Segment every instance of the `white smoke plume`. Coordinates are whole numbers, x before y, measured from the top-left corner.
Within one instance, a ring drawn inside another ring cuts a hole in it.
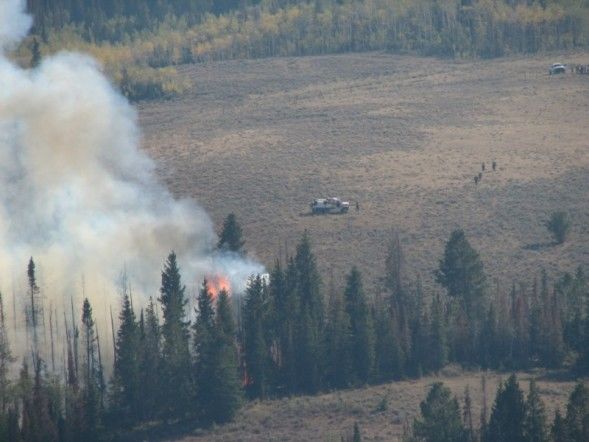
[[[102,74],[96,62],[85,55],[64,52],[47,58],[35,69],[21,69],[0,53],[0,291],[22,298],[26,293],[26,267],[30,256],[35,257],[45,306],[50,304],[62,310],[74,296],[81,300],[82,282],[96,314],[103,316],[110,304],[116,312],[119,305],[117,282],[123,266],[136,295],[157,297],[163,261],[171,249],[177,253],[185,284],[195,286],[209,273],[220,273],[229,277],[233,287],[241,288],[249,275],[263,271],[262,265],[231,256],[222,256],[213,252],[216,239],[212,224],[206,213],[191,200],[176,200],[157,180],[153,161],[140,149],[135,111]],[[27,34],[32,20],[24,12],[24,0],[0,0],[0,50],[16,43]]]

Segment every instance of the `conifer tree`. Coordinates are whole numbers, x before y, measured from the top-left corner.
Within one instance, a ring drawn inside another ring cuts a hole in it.
[[[175,414],[180,415],[187,410],[192,394],[191,360],[189,348],[189,322],[185,320],[185,307],[187,303],[185,296],[185,286],[182,285],[180,273],[175,253],[171,252],[168,256],[161,276],[160,301],[163,314],[162,335],[163,339],[162,350],[162,371],[161,377],[162,383],[161,387],[163,393],[161,399],[162,409],[165,415]]]
[[[431,311],[431,327],[428,350],[429,350],[429,362],[428,367],[435,372],[437,372],[444,367],[447,362],[447,341],[443,307],[441,298],[438,294],[432,302]]]
[[[484,311],[486,280],[483,265],[478,253],[473,249],[462,230],[454,230],[445,246],[444,257],[440,261],[439,269],[436,274],[438,282],[447,289],[448,295],[459,300],[461,305],[471,320],[479,320]]]
[[[357,268],[353,267],[347,278],[347,282],[345,292],[346,310],[350,323],[350,355],[355,378],[361,383],[368,382],[373,370],[374,362],[374,333],[371,314],[366,301],[362,283],[361,275]]]
[[[38,329],[40,325],[40,319],[42,316],[42,309],[40,291],[36,281],[35,266],[32,256],[29,261],[27,270],[28,282],[28,292],[29,304],[26,310],[27,327],[32,336],[32,346],[33,360],[39,357],[39,346]]]
[[[51,413],[51,402],[49,394],[48,387],[44,374],[45,362],[39,358],[35,366],[35,376],[33,385],[32,398],[33,419],[34,423],[32,430],[37,434],[30,440],[58,441],[59,435],[57,425],[58,416]],[[90,441],[96,440],[93,438],[84,439]]]
[[[589,389],[582,383],[578,383],[568,399],[566,416],[564,420],[567,436],[567,441],[574,442],[589,441]]]
[[[549,436],[544,405],[540,397],[537,385],[534,379],[531,379],[529,386],[529,390],[526,403],[524,425],[524,440],[527,442],[549,442]]]
[[[0,416],[4,418],[8,405],[8,394],[10,383],[8,377],[10,366],[14,360],[9,345],[5,323],[4,306],[2,296],[0,292]]]
[[[309,236],[306,232],[298,245],[294,261],[294,269],[296,273],[296,294],[298,299],[297,318],[295,337],[296,370],[298,387],[302,392],[315,393],[320,388],[320,384],[323,361],[323,333],[324,319],[323,302],[321,290],[321,281],[314,254],[312,253]]]
[[[362,440],[360,429],[357,421],[354,423],[353,436],[352,441],[355,442],[361,442]]]
[[[325,335],[326,363],[325,381],[328,386],[332,388],[345,388],[348,384],[350,380],[350,329],[350,324],[349,317],[345,310],[345,306],[341,292],[335,288],[332,281],[330,284],[330,293]]]
[[[210,419],[210,410],[207,409],[215,394],[215,386],[212,381],[214,369],[215,322],[214,309],[211,296],[209,292],[208,282],[205,279],[197,297],[196,319],[193,325],[194,339],[194,355],[195,359],[194,370],[196,378],[196,404],[197,412],[205,419]]]
[[[242,238],[242,231],[241,227],[237,221],[235,214],[231,213],[224,220],[223,226],[217,246],[219,250],[229,251],[241,254],[245,254],[243,247],[245,242]]]
[[[40,64],[41,60],[41,55],[40,46],[38,41],[37,38],[33,38],[32,44],[31,47],[31,67],[35,68],[36,67]]]
[[[390,297],[390,311],[394,312],[397,339],[403,354],[408,355],[411,353],[411,336],[410,325],[415,319],[420,300],[419,296],[411,297],[407,287],[404,252],[403,251],[398,232],[394,231],[388,246],[387,255],[385,261],[385,288]]]
[[[279,262],[277,262],[271,272],[269,288],[269,294],[273,307],[273,320],[275,325],[277,344],[277,371],[276,378],[277,388],[287,393],[295,392],[296,388],[296,362],[295,343],[296,321],[298,310],[295,288],[296,273],[293,259],[289,259],[288,268],[284,272]]]
[[[468,384],[465,389],[464,399],[463,416],[463,423],[465,430],[465,442],[475,442],[475,432],[473,424],[472,405],[472,399],[470,395],[470,390]]]
[[[456,398],[452,398],[450,390],[440,382],[433,384],[425,400],[420,403],[421,416],[414,420],[413,428],[415,436],[420,440],[427,442],[454,442],[463,440],[465,431],[462,423],[459,404]]]
[[[141,387],[139,393],[143,419],[149,419],[154,417],[157,413],[159,405],[161,363],[161,337],[159,321],[155,310],[155,306],[152,298],[150,297],[146,310],[145,319],[142,323],[140,334],[141,349],[139,366],[140,380]]]
[[[526,406],[524,400],[523,393],[519,386],[516,376],[513,373],[506,382],[499,385],[487,432],[487,440],[499,442],[518,442],[525,441],[524,434],[524,421],[526,414]]]
[[[82,403],[82,435],[84,440],[93,441],[98,439],[98,433],[100,425],[100,417],[99,378],[96,338],[94,332],[95,325],[92,314],[92,309],[88,300],[84,298],[82,313],[82,336],[84,344],[83,382],[83,386],[81,399]]]
[[[555,416],[550,430],[550,434],[553,442],[568,442],[567,430],[565,422],[558,408],[555,413]]]
[[[140,383],[140,336],[138,326],[127,289],[124,287],[121,311],[119,317],[120,322],[115,347],[116,355],[111,386],[111,401],[113,414],[121,421],[128,424],[137,421],[140,416],[139,405],[140,391],[143,387]]]
[[[235,345],[235,326],[227,292],[223,290],[219,294],[217,301],[217,309],[215,321],[214,337],[211,366],[212,370],[210,382],[214,385],[213,395],[210,402],[205,403],[210,420],[217,423],[223,423],[231,420],[241,405],[242,399],[237,359],[237,351]]]
[[[250,280],[250,284],[246,291],[245,300],[245,304],[243,310],[243,323],[245,371],[246,375],[246,391],[250,397],[265,397],[268,386],[267,387],[269,372],[269,360],[264,327],[267,303],[265,302],[264,295],[265,288],[260,275]]]
[[[481,366],[486,369],[494,367],[499,364],[497,347],[498,345],[498,329],[497,320],[494,306],[490,304],[487,315],[479,337],[480,361]]]

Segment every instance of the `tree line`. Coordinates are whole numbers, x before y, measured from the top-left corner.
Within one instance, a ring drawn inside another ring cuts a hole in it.
[[[578,383],[570,395],[564,416],[558,408],[551,423],[538,387],[534,379],[530,380],[527,396],[522,390],[514,373],[506,381],[499,384],[490,416],[487,416],[486,404],[483,405],[478,427],[473,423],[480,418],[473,415],[472,401],[468,387],[465,389],[463,406],[444,384],[439,382],[433,384],[425,399],[420,405],[420,416],[416,417],[411,426],[406,426],[402,441],[407,442],[507,442],[577,442],[589,440],[589,390],[583,383]]]
[[[244,294],[215,293],[205,278],[196,297],[195,312],[188,312],[188,300],[176,255],[170,252],[162,270],[159,297],[142,306],[135,306],[127,284],[122,285],[117,328],[113,325],[114,354],[110,379],[106,379],[104,352],[89,300],[84,299],[80,319],[63,317],[67,340],[62,366],[56,365],[51,331],[51,351],[42,351],[38,331],[43,329],[40,298],[32,257],[27,270],[29,288],[26,299],[27,356],[23,359],[18,380],[9,379],[9,368],[15,363],[10,351],[0,297],[0,440],[23,441],[48,440],[62,441],[115,439],[142,422],[192,419],[202,426],[231,420],[244,400],[314,393],[436,373],[450,362],[464,366],[516,370],[534,367],[567,367],[580,374],[589,373],[589,293],[582,268],[551,283],[545,271],[528,285],[515,283],[507,292],[489,283],[480,256],[460,229],[451,233],[435,274],[443,292],[426,294],[419,280],[410,282],[399,236],[393,234],[388,250],[382,284],[376,293],[367,293],[360,270],[353,267],[346,276],[341,290],[334,276],[323,282],[308,234],[304,233],[293,255],[274,264],[268,279],[259,274],[252,277]],[[228,216],[224,223],[217,248],[233,253],[246,254],[241,229],[235,215]]]
[[[285,0],[167,1],[155,0],[140,2],[132,1],[28,0],[28,7],[35,17],[33,33],[42,44],[42,53],[50,53],[66,48],[82,50],[91,53],[107,65],[107,71],[119,85],[126,83],[125,93],[132,99],[159,98],[183,92],[172,70],[157,74],[160,69],[180,64],[228,59],[321,54],[381,50],[430,56],[490,58],[513,54],[528,54],[543,51],[584,47],[589,43],[589,4],[573,0],[456,0],[441,2],[433,0],[406,1],[402,0],[323,0],[305,1]],[[20,52],[31,54],[33,42],[30,38]]]

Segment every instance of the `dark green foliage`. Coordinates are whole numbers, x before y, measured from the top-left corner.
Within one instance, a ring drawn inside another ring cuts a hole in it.
[[[31,46],[31,67],[35,68],[36,67],[40,64],[41,60],[41,56],[40,47],[38,40],[34,37]]]
[[[447,346],[446,331],[443,306],[440,296],[438,294],[432,302],[431,311],[431,329],[429,337],[429,344],[428,348],[429,354],[429,362],[428,367],[435,372],[438,372],[447,362]]]
[[[448,295],[459,300],[461,305],[471,320],[480,319],[482,314],[485,303],[486,276],[479,255],[471,246],[462,230],[454,230],[445,246],[444,256],[440,263],[437,273],[437,281],[447,289]]]
[[[5,323],[4,305],[2,295],[0,292],[0,417],[4,417],[4,413],[6,412],[8,405],[8,396],[10,383],[8,377],[10,366],[14,360],[9,345]]]
[[[395,311],[391,309],[386,301],[382,300],[378,300],[374,307],[375,339],[375,360],[376,378],[381,381],[388,381],[392,379],[400,379],[405,373],[405,356],[400,343],[398,328],[398,323],[395,319]],[[412,348],[421,349],[424,347],[418,347],[419,343],[415,343]],[[421,360],[415,363],[418,365]]]
[[[433,384],[425,400],[420,404],[421,416],[415,419],[413,426],[413,430],[416,437],[426,442],[455,442],[463,440],[465,436],[465,431],[462,423],[460,409],[458,402],[456,398],[452,398],[450,390],[439,382]]]
[[[141,406],[140,397],[142,387],[140,373],[141,363],[140,330],[126,289],[123,294],[122,307],[119,317],[120,325],[117,333],[115,362],[111,387],[111,400],[112,412],[116,419],[127,425],[134,424],[141,416],[140,410]]]
[[[295,363],[297,382],[297,386],[302,392],[313,393],[319,391],[322,370],[323,344],[322,338],[324,314],[321,288],[321,281],[315,258],[311,250],[310,240],[306,232],[298,245],[293,265],[289,270],[294,272],[297,301],[296,312],[298,311],[296,329],[294,337],[296,359]]]
[[[357,422],[355,422],[354,424],[353,439],[352,437],[353,442],[361,442],[362,439],[360,430],[359,426]]]
[[[567,431],[564,420],[559,410],[556,410],[554,420],[550,430],[550,434],[554,442],[567,442]]]
[[[245,361],[245,369],[246,375],[245,380],[247,393],[251,397],[259,397],[263,398],[267,394],[269,377],[270,359],[268,353],[269,344],[266,341],[265,330],[265,326],[267,311],[266,288],[260,276],[250,279],[250,284],[246,292],[243,310],[243,326]]]
[[[489,422],[487,433],[487,440],[497,442],[518,442],[525,441],[524,432],[524,425],[526,414],[526,408],[523,393],[519,386],[515,374],[512,374],[506,381],[499,386]]]
[[[589,389],[582,383],[578,383],[570,396],[564,421],[564,426],[566,430],[567,439],[565,440],[572,442],[580,442],[589,440]]]
[[[231,419],[238,409],[241,403],[241,394],[234,334],[235,327],[230,307],[228,295],[224,290],[218,294],[217,311],[215,316],[206,280],[198,296],[198,315],[195,325],[195,335],[197,390],[197,401],[201,418],[206,423],[222,423]]]
[[[81,394],[82,414],[82,435],[84,440],[93,441],[98,440],[101,421],[101,411],[100,406],[101,402],[100,393],[100,388],[103,381],[100,377],[102,372],[98,362],[97,343],[95,333],[95,326],[89,301],[86,298],[83,303],[82,318],[82,337],[84,346],[83,351],[83,382]]]
[[[212,370],[210,381],[215,387],[210,401],[203,403],[207,411],[207,416],[212,422],[223,423],[232,419],[242,403],[241,383],[239,378],[237,358],[237,350],[235,344],[235,327],[228,294],[222,290],[218,295],[211,366]]]
[[[149,303],[146,309],[145,320],[141,320],[140,334],[139,367],[140,383],[141,387],[138,396],[142,419],[149,419],[155,416],[159,408],[160,382],[161,362],[160,358],[161,344],[161,334],[159,322],[155,309],[155,305],[151,297]]]
[[[271,273],[269,289],[270,301],[273,308],[272,320],[277,348],[276,380],[278,389],[286,393],[296,392],[295,343],[296,321],[298,306],[295,289],[296,275],[294,260],[290,259],[287,271],[283,271],[279,262],[276,263]]]
[[[20,377],[18,386],[20,398],[22,414],[21,429],[21,435],[23,442],[27,442],[46,441],[50,442],[58,440],[58,434],[57,421],[59,418],[59,410],[54,408],[56,404],[51,401],[49,390],[44,374],[44,362],[38,357],[35,364],[34,380],[31,380],[28,369],[28,365],[24,362],[20,373]],[[86,439],[91,441],[94,439]]]
[[[166,415],[171,413],[179,415],[187,411],[192,395],[192,388],[191,359],[189,351],[189,323],[185,319],[185,308],[187,301],[184,294],[185,288],[182,284],[175,253],[171,252],[168,257],[161,276],[160,301],[163,313],[162,338],[163,336],[161,376],[163,394],[161,400],[163,411]]]
[[[361,275],[357,268],[353,267],[347,278],[347,282],[345,292],[345,310],[349,319],[350,326],[349,341],[350,346],[349,351],[354,378],[361,383],[367,383],[372,373],[374,365],[374,340],[375,342],[372,320],[363,289]]]
[[[326,350],[325,381],[327,385],[332,388],[344,388],[348,386],[351,378],[350,345],[350,323],[349,316],[346,312],[342,294],[332,286],[330,292],[329,304],[325,335],[326,342],[325,346]]]
[[[463,423],[465,430],[465,442],[475,442],[476,435],[473,423],[472,406],[472,399],[470,395],[470,390],[468,384],[465,390],[463,412]]]
[[[221,250],[244,254],[243,247],[245,243],[242,238],[242,231],[241,227],[237,221],[235,214],[231,213],[224,220],[223,226],[217,246]]]
[[[561,244],[565,242],[567,236],[570,229],[570,221],[566,212],[562,211],[559,211],[552,213],[549,221],[547,221],[546,226],[547,228],[553,236],[557,244]]]
[[[524,440],[528,442],[549,442],[549,435],[544,404],[541,399],[539,393],[535,380],[531,379],[529,387],[529,390],[526,403],[524,425]]]
[[[213,304],[207,281],[205,279],[197,297],[196,319],[193,325],[194,339],[194,370],[196,381],[196,404],[197,410],[201,416],[206,419],[210,419],[207,408],[208,404],[213,396],[215,387],[211,379],[213,375],[214,367],[213,355],[215,342],[215,321]]]

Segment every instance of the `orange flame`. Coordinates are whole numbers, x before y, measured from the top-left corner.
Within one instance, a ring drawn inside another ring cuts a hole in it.
[[[227,293],[231,293],[231,287],[229,279],[224,276],[216,274],[216,275],[210,276],[206,278],[208,287],[208,292],[210,297],[213,302],[215,302],[220,292],[224,289]]]

